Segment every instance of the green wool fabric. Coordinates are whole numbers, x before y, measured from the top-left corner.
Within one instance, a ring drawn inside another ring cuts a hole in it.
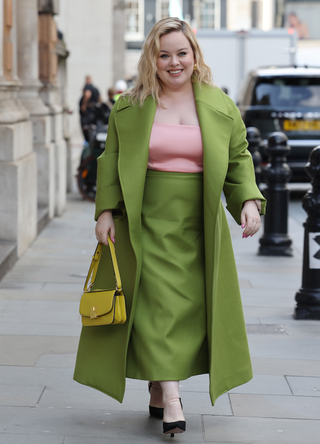
[[[207,366],[210,378],[209,390],[212,403],[223,393],[250,380],[252,372],[236,268],[229,229],[220,194],[225,193],[227,208],[239,224],[242,206],[246,200],[257,199],[262,200],[262,215],[265,211],[265,200],[256,186],[252,158],[247,149],[246,130],[236,106],[218,87],[194,84],[194,94],[203,143],[203,203],[206,325],[208,356]],[[143,255],[142,228],[141,220],[146,179],[150,136],[156,108],[155,100],[149,95],[142,107],[130,104],[126,98],[119,98],[112,110],[109,125],[105,151],[98,160],[98,176],[96,206],[96,220],[105,209],[113,209],[116,222],[116,249],[127,305],[128,321],[122,325],[95,327],[83,327],[80,339],[74,376],[76,381],[99,390],[122,402],[124,396],[128,351],[136,311]],[[104,248],[96,282],[96,288],[112,288],[114,282],[108,249]]]

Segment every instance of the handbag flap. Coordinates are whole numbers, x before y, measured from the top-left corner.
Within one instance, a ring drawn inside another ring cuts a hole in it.
[[[99,317],[105,315],[110,312],[114,308],[115,299],[117,295],[117,291],[113,289],[111,290],[99,290],[97,289],[92,291],[88,291],[83,294],[80,302],[79,313],[83,316],[92,318]]]

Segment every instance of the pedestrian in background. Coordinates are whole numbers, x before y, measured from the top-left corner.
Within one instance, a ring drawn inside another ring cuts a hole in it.
[[[209,393],[213,404],[221,394],[252,379],[252,372],[236,268],[229,229],[221,198],[224,189],[228,210],[244,230],[243,237],[253,236],[260,228],[260,211],[264,214],[265,200],[256,185],[251,154],[247,151],[246,130],[238,110],[232,100],[213,84],[210,69],[205,63],[195,34],[187,23],[176,18],[166,18],[156,23],[146,40],[138,66],[138,77],[135,87],[119,98],[111,113],[105,152],[98,160],[98,178],[96,204],[96,238],[107,245],[107,234],[115,240],[127,306],[128,320],[124,325],[100,327],[84,327],[81,334],[74,379],[95,388],[122,402],[125,392],[125,377],[149,381],[150,400],[149,415],[163,419],[163,433],[182,433],[186,427],[179,392],[179,381],[195,375],[210,373]],[[111,288],[101,264],[96,280],[97,288]],[[103,253],[106,261],[108,253],[106,246]]]
[[[294,12],[292,12],[288,14],[287,18],[289,26],[295,30],[299,39],[308,39],[309,37],[309,29],[306,23],[302,22],[299,18],[297,14]]]
[[[108,98],[106,102],[106,104],[110,110],[111,111],[115,102],[114,97],[116,93],[115,89],[111,87],[112,88],[109,88],[107,92]]]
[[[89,141],[89,130],[90,124],[94,123],[96,119],[96,115],[93,107],[102,102],[99,90],[92,84],[92,80],[90,76],[86,76],[85,81],[85,85],[83,89],[83,94],[80,100],[79,104],[80,120],[81,126],[85,140]]]
[[[126,82],[123,80],[117,80],[115,84],[115,93],[114,97],[113,97],[116,102],[119,97],[120,97],[120,95],[126,91],[128,87]]]

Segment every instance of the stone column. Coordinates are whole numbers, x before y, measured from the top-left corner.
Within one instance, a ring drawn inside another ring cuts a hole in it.
[[[38,37],[38,4],[37,0],[17,0],[18,70],[18,74],[22,84],[19,93],[20,100],[30,113],[33,130],[33,149],[37,156],[37,166],[38,188],[37,196],[39,225],[43,224],[48,218],[52,218],[54,214],[55,185],[54,162],[54,145],[51,141],[50,132],[50,111],[48,107],[44,105],[39,93],[42,84],[39,80],[39,60]]]
[[[39,22],[39,76],[43,85],[40,91],[41,98],[49,108],[50,112],[51,141],[54,145],[55,179],[55,195],[54,212],[56,216],[60,216],[64,211],[66,204],[66,191],[67,187],[66,178],[67,177],[66,166],[67,155],[66,150],[66,143],[63,137],[63,110],[60,102],[59,93],[59,87],[57,79],[57,73],[58,57],[56,52],[57,34],[56,24],[53,16],[58,13],[58,1],[46,0],[41,0],[38,2]]]
[[[126,45],[124,38],[125,30],[125,0],[113,0],[113,18],[112,22],[113,26],[113,61],[112,65],[113,69],[113,84],[118,80],[124,78],[125,71],[124,62],[124,57],[125,53]]]
[[[72,158],[71,133],[70,135],[70,116],[71,112],[68,105],[68,99],[67,94],[68,90],[67,75],[67,59],[69,55],[69,52],[63,39],[63,35],[60,31],[58,34],[58,42],[56,46],[56,51],[58,55],[58,72],[57,76],[59,84],[59,90],[60,102],[62,106],[63,112],[63,137],[66,143],[67,155],[67,192],[71,192],[74,181],[75,172],[73,171]]]
[[[33,151],[32,142],[32,128],[28,112],[23,106],[19,98],[20,83],[16,71],[17,62],[16,53],[16,0],[0,0],[1,23],[0,28],[0,164],[0,188],[1,192],[0,205],[0,239],[16,243],[18,257],[24,252],[36,236],[37,230],[37,176],[36,157]]]

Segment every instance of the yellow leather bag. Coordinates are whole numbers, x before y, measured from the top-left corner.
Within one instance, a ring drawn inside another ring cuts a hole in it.
[[[85,326],[95,326],[104,325],[121,324],[126,321],[126,313],[125,298],[122,289],[120,274],[116,257],[114,244],[108,236],[108,241],[115,277],[116,286],[115,289],[108,290],[104,289],[91,289],[94,284],[101,256],[103,244],[99,243],[98,244],[94,253],[84,287],[84,292],[81,298],[79,311],[82,318],[82,324]]]

